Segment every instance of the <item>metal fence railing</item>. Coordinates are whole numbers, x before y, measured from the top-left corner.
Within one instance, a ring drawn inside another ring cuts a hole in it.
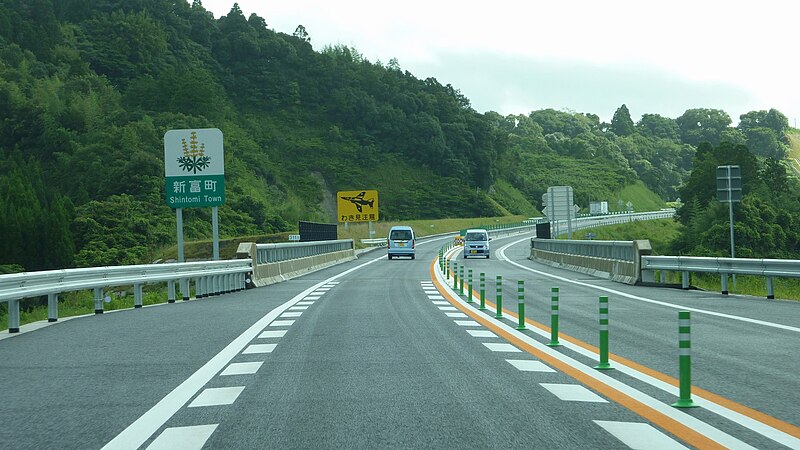
[[[243,289],[245,285],[245,275],[252,271],[251,259],[237,259],[235,260],[98,267],[54,270],[0,275],[0,302],[8,302],[9,310],[9,332],[19,332],[19,304],[21,299],[43,296],[48,296],[48,321],[56,321],[58,317],[58,295],[67,292],[93,289],[94,295],[95,313],[103,313],[103,288],[109,287],[134,286],[134,307],[142,307],[142,285],[151,283],[168,282],[168,301],[175,302],[175,281],[181,282],[181,293],[184,299],[189,299],[190,280],[194,280],[195,296],[199,298]]]
[[[766,278],[767,298],[774,299],[774,288],[773,277],[800,278],[800,262],[792,260],[709,257],[668,256],[642,256],[642,273],[643,281],[655,282],[655,271],[660,271],[660,279],[661,283],[666,283],[666,272],[673,271],[682,273],[682,288],[689,289],[689,274],[694,272],[699,273],[715,273],[721,275],[721,293],[728,294],[728,277],[735,274],[742,275],[762,276]]]

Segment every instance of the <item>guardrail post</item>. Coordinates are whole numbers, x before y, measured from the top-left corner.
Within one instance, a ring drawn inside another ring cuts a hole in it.
[[[479,276],[480,278],[480,303],[479,310],[485,310],[487,309],[485,305],[485,273],[481,272]]]
[[[599,342],[600,346],[599,357],[599,363],[594,369],[607,370],[613,369],[609,362],[609,351],[608,318],[608,296],[599,296]]]
[[[517,330],[526,330],[525,321],[525,314],[524,291],[524,280],[518,280],[518,323]]]
[[[773,277],[769,276],[766,277],[767,293],[767,299],[775,299],[774,290]]]
[[[8,333],[18,333],[20,326],[20,299],[8,300]]]
[[[58,318],[58,293],[49,293],[48,296],[48,322],[56,322]]]
[[[459,268],[459,295],[462,296],[464,295],[464,267],[462,264]]]
[[[680,372],[679,379],[679,400],[671,405],[674,407],[683,408],[689,408],[699,406],[693,402],[691,396],[691,348],[690,325],[690,311],[679,311],[679,368]]]
[[[495,318],[500,319],[503,317],[502,312],[502,276],[498,275],[496,279],[496,311]]]
[[[138,284],[134,284],[134,308],[142,308],[142,299],[143,295],[142,288],[142,284],[140,283],[136,283]]]
[[[721,276],[721,294],[723,295],[727,295],[729,294],[728,287],[728,274],[726,273],[722,273]]]
[[[167,286],[168,288],[168,303],[175,303],[175,281],[173,280],[168,280]]]
[[[202,280],[201,282],[202,277],[196,277],[194,278],[195,290],[195,298],[198,299],[202,298]]]
[[[666,284],[667,280],[667,271],[665,270],[660,270],[659,272],[660,279],[660,283],[662,284]]]
[[[95,314],[103,314],[103,307],[102,288],[96,287],[94,290],[94,302]]]
[[[183,301],[187,301],[190,299],[189,292],[189,280],[184,278],[180,280],[180,286],[182,298]]]
[[[558,339],[559,329],[559,288],[554,286],[551,290],[551,341],[546,345],[551,346],[559,346],[561,345]]]
[[[467,303],[473,303],[472,293],[473,289],[473,270],[469,268],[468,272],[467,301]]]
[[[682,289],[687,290],[689,289],[689,273],[688,271],[684,271],[683,273],[682,271]]]

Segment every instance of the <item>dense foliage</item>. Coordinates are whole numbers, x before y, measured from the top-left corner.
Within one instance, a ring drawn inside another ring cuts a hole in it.
[[[674,119],[648,113],[635,123],[623,104],[608,125],[596,115],[550,110],[508,116],[476,112],[457,88],[432,78],[418,79],[392,59],[387,64],[365,60],[354,47],[336,46],[314,51],[309,32],[301,25],[290,35],[271,30],[263,17],[245,16],[235,3],[228,15],[216,19],[196,0],[190,4],[180,0],[0,0],[0,211],[4,219],[0,223],[0,265],[18,264],[29,270],[72,266],[133,263],[151,260],[154,250],[174,242],[174,214],[164,203],[163,134],[170,129],[216,127],[225,133],[226,203],[220,210],[221,235],[228,237],[291,230],[299,219],[334,221],[332,197],[339,190],[378,188],[383,219],[403,219],[535,214],[539,200],[549,185],[570,184],[575,188],[576,202],[584,206],[591,200],[605,200],[639,179],[664,199],[674,199],[692,167],[695,149],[701,142],[748,144],[756,155],[780,158],[785,150],[786,117],[776,111],[755,111],[744,115],[736,129],[724,111],[696,109]],[[185,232],[188,239],[210,236],[209,209],[184,210]]]

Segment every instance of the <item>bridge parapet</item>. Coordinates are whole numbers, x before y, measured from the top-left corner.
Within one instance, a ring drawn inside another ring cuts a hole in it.
[[[565,240],[532,238],[530,259],[551,265],[594,275],[629,284],[636,284],[641,281],[641,257],[653,253],[649,240],[623,241],[579,240]]]
[[[251,279],[250,287],[260,287],[286,280],[340,263],[356,259],[354,243],[352,239],[343,240],[300,242],[268,244],[240,243],[237,252],[237,258],[253,259],[253,275]]]

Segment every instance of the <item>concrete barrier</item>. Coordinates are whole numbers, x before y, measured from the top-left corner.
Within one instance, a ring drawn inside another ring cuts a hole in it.
[[[351,248],[346,250],[332,252],[269,263],[254,264],[253,272],[247,287],[260,287],[291,279],[306,274],[311,273],[341,263],[356,259],[355,250]],[[237,252],[237,258],[249,258],[257,262],[256,254],[257,248],[255,243],[240,243]]]
[[[531,250],[530,259],[550,265],[575,271],[628,284],[638,284],[641,280],[641,256],[650,255],[652,251],[649,241],[645,240],[629,241],[601,241],[553,240],[532,238],[531,243]],[[616,257],[607,257],[591,256],[595,254],[621,255]],[[537,242],[542,246],[547,246],[548,250],[537,248]],[[629,251],[618,251],[624,247],[628,247]]]

